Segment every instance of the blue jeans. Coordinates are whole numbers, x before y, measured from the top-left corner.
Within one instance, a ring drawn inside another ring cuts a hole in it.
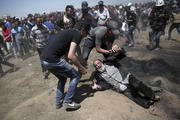
[[[154,30],[151,28],[149,32],[149,40],[150,44],[154,44],[153,43],[155,39],[156,45],[154,46],[159,47],[160,42],[160,38],[164,33],[164,31],[160,30]]]
[[[49,63],[45,61],[41,60],[42,65],[47,69],[59,79],[57,87],[56,100],[56,104],[59,105],[57,104],[62,104],[63,102],[64,101],[66,103],[71,103],[73,98],[75,94],[75,90],[77,85],[80,78],[80,74],[67,62],[63,59],[60,59],[59,62],[55,63]],[[70,82],[69,85],[68,90],[65,97],[64,96],[64,100],[63,99],[64,93],[64,89],[67,78],[70,78]]]
[[[131,27],[130,25],[127,32],[125,32],[125,34],[129,42],[134,45],[133,31],[135,30],[135,26],[131,25]]]
[[[20,39],[16,38],[16,45],[17,45],[17,49],[18,49],[19,54],[21,58],[24,56],[24,52],[27,53],[30,51],[28,50],[28,45],[27,45],[26,39],[20,38]],[[24,52],[23,51],[24,51]]]

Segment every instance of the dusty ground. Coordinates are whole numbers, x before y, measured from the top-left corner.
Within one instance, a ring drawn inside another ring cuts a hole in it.
[[[71,120],[180,120],[180,82],[179,78],[180,72],[180,37],[175,30],[172,36],[175,40],[170,41],[164,40],[167,38],[167,34],[161,38],[161,45],[164,49],[153,51],[148,51],[145,47],[148,43],[148,32],[142,32],[138,33],[135,39],[137,44],[134,48],[129,48],[125,47],[128,56],[132,58],[132,60],[139,61],[143,61],[139,63],[145,63],[141,66],[150,66],[143,71],[137,67],[136,67],[134,63],[130,63],[129,70],[136,76],[140,79],[146,82],[153,80],[161,80],[162,84],[163,92],[159,93],[161,97],[160,101],[152,106],[148,109],[145,109],[136,104],[123,95],[116,92],[112,90],[101,91],[95,92],[91,90],[90,86],[89,86],[91,82],[88,80],[91,74],[94,69],[92,65],[92,61],[97,58],[102,58],[102,56],[93,50],[89,58],[88,64],[89,62],[88,74],[82,77],[78,85],[76,97],[75,96],[76,101],[80,102],[82,106],[78,111],[67,112],[62,108],[58,110],[55,109],[55,98],[57,79],[51,74],[47,80],[43,80],[42,76],[39,59],[39,58],[36,52],[34,56],[29,57],[22,62],[10,58],[9,61],[17,65],[20,68],[15,72],[7,72],[0,80],[0,120]],[[126,38],[120,37],[121,39],[114,41],[122,47],[124,43]],[[55,91],[50,94],[48,93],[50,88],[54,88]],[[157,68],[151,67],[151,64],[156,65],[157,61]],[[8,67],[3,66],[5,71],[9,71]],[[159,59],[153,62],[152,59]],[[67,82],[66,89],[67,89],[68,84]]]

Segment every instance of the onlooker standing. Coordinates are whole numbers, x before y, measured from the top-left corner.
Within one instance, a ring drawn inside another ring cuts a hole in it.
[[[71,5],[67,5],[65,9],[65,14],[64,15],[59,17],[56,23],[56,26],[55,26],[58,31],[66,29],[74,28],[73,27],[75,24],[75,18],[73,17],[74,13],[74,7]]]
[[[100,1],[98,2],[99,8],[97,12],[98,21],[98,25],[102,26],[106,26],[108,22],[110,19],[110,15],[108,10],[104,5],[103,1]]]
[[[38,17],[36,21],[36,25],[32,28],[31,32],[30,37],[34,43],[34,44],[37,49],[39,56],[41,55],[42,51],[47,44],[48,42],[47,34],[51,33],[50,32],[48,28],[43,24],[42,24],[43,22],[41,17]],[[44,78],[46,79],[48,78],[49,72],[41,65]]]
[[[12,70],[15,71],[17,69],[15,65],[10,63],[5,60],[2,54],[1,47],[0,45],[0,78],[4,75],[4,71],[3,71],[1,63],[2,64],[7,65],[8,66],[14,69]]]
[[[25,53],[28,53],[29,52],[26,40],[26,32],[23,28],[19,26],[19,21],[17,20],[15,20],[15,23],[14,21],[12,25],[13,27],[11,31],[11,32],[14,36],[16,43],[19,54],[21,60],[25,59],[24,58]]]
[[[14,43],[12,34],[11,33],[11,29],[7,27],[6,27],[4,23],[1,23],[2,32],[3,36],[3,39],[7,46],[8,51],[12,52],[12,54],[16,59],[17,57],[15,47],[15,43]]]
[[[173,22],[170,27],[168,31],[168,40],[172,39],[171,38],[171,32],[172,32],[174,28],[176,28],[178,33],[180,34],[180,8],[174,7],[173,8],[172,14],[173,20]]]
[[[127,22],[128,26],[128,30],[129,31],[125,32],[125,34],[128,40],[129,45],[127,46],[132,47],[133,47],[135,43],[134,41],[133,34],[134,29],[135,31],[136,25],[136,14],[132,11],[130,10],[130,6],[132,5],[126,7],[126,14],[127,12],[125,20]]]
[[[154,6],[150,15],[149,18],[151,28],[149,32],[149,39],[150,45],[146,47],[150,50],[159,49],[160,49],[160,37],[165,33],[164,31],[166,26],[167,20],[168,22],[169,16],[168,12],[165,8],[165,5],[164,0],[157,0],[156,3],[156,5]],[[155,39],[155,45],[153,44],[154,42]]]
[[[12,29],[11,19],[10,16],[7,16],[7,17],[6,21],[5,26],[11,29]]]
[[[43,23],[49,28],[47,29],[49,29],[51,33],[50,34],[49,33],[47,37],[49,40],[51,36],[52,37],[55,33],[56,31],[54,27],[54,22],[55,18],[54,14],[50,14],[49,16],[49,20]]]
[[[93,28],[97,26],[96,17],[94,13],[93,12],[89,6],[88,8],[88,4],[87,1],[83,1],[81,5],[81,9],[78,15],[78,21],[82,21],[87,23],[91,25],[92,28],[93,26]]]

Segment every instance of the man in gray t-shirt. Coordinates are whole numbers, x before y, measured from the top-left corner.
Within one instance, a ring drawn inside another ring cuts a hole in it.
[[[112,50],[112,45],[115,39],[115,36],[119,35],[119,30],[117,29],[118,25],[118,23],[114,21],[109,21],[109,22],[106,28],[106,26],[100,26],[96,27],[90,31],[90,35],[87,37],[86,37],[83,48],[83,52],[82,55],[83,59],[87,61],[88,59],[88,57],[92,49],[95,47],[97,52],[103,54],[105,58],[110,54],[112,53],[116,53],[117,51],[113,49]]]

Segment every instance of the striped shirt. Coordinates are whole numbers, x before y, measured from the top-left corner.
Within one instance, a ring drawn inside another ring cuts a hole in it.
[[[47,45],[48,41],[47,34],[48,36],[49,30],[44,24],[43,24],[41,28],[38,28],[36,24],[32,29],[30,34],[30,38],[34,39],[36,43],[37,48],[43,48]]]

